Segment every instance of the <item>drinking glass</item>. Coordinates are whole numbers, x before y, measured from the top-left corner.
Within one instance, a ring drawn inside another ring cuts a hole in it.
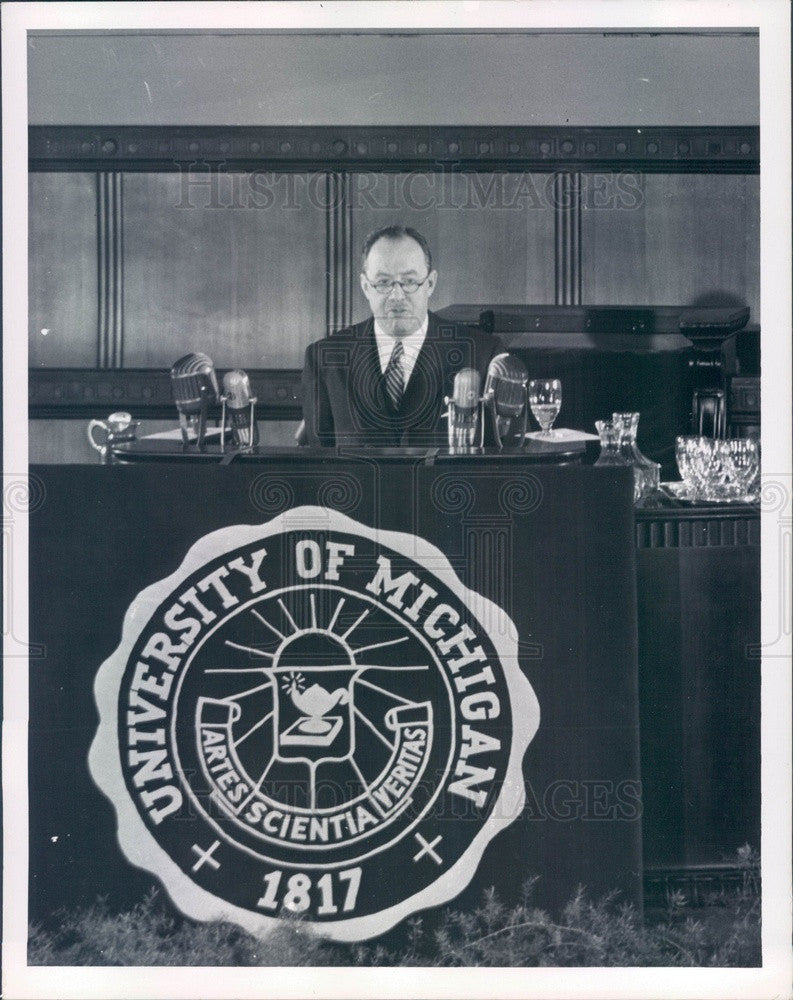
[[[676,438],[676,456],[679,471],[691,499],[697,499],[712,502],[734,502],[749,499],[754,492],[759,469],[759,452],[757,442],[752,439],[732,439],[724,440],[705,437],[688,436]]]
[[[744,492],[735,469],[730,446],[730,442],[720,439],[712,439],[706,438],[707,445],[704,451],[704,480],[701,498],[708,501],[717,502],[739,499]]]
[[[689,435],[677,437],[675,450],[677,467],[682,481],[688,493],[693,497],[702,490],[705,475],[705,452],[708,439],[701,436]]]
[[[740,486],[740,492],[744,497],[749,498],[756,492],[760,461],[759,446],[757,440],[750,438],[736,438],[725,441],[728,450],[734,476]]]
[[[562,387],[559,379],[536,379],[530,381],[528,385],[528,398],[531,411],[541,428],[541,437],[548,438],[553,438],[552,427],[561,407],[562,397]]]

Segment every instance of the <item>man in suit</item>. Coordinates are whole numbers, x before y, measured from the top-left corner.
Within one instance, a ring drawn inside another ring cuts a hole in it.
[[[364,245],[360,285],[373,314],[369,319],[312,344],[307,349],[303,373],[303,410],[308,444],[315,446],[442,446],[447,443],[443,398],[451,393],[455,373],[464,368],[475,368],[484,380],[491,358],[505,349],[499,340],[475,330],[443,322],[428,310],[428,301],[435,289],[438,276],[433,266],[430,249],[422,235],[409,227],[391,226],[371,234]]]

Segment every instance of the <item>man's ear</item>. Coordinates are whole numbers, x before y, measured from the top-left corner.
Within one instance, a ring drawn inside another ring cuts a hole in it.
[[[436,286],[438,275],[437,271],[433,269],[429,274],[427,283],[428,289],[428,297],[431,296]]]
[[[365,296],[367,295],[367,291],[366,287],[367,281],[366,277],[362,271],[359,275],[359,281],[361,289]]]

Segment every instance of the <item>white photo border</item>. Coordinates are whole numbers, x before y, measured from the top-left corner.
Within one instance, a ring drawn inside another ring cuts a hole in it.
[[[3,202],[3,399],[4,491],[25,482],[27,466],[27,122],[26,34],[30,30],[283,30],[382,30],[386,27],[426,30],[607,29],[756,28],[760,31],[762,389],[764,482],[780,484],[788,499],[785,513],[764,512],[762,521],[763,657],[762,721],[762,867],[763,967],[758,969],[559,969],[356,969],[57,968],[27,966],[27,673],[18,637],[27,637],[27,521],[24,513],[14,514],[12,548],[4,536],[4,580],[7,585],[4,643],[3,775],[4,833],[3,986],[9,998],[96,997],[174,998],[335,997],[710,997],[717,998],[790,996],[791,975],[791,806],[790,633],[779,598],[790,584],[779,575],[791,566],[779,561],[780,517],[787,517],[787,546],[790,542],[791,470],[790,10],[785,0],[549,0],[509,2],[345,3],[4,3],[2,9]]]

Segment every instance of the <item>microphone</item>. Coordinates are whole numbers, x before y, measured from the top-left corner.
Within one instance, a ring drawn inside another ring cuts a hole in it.
[[[483,402],[490,417],[490,422],[499,450],[505,446],[512,447],[522,445],[527,425],[527,402],[526,385],[528,378],[528,372],[521,359],[514,355],[503,353],[496,356],[491,360],[486,377]]]
[[[448,445],[451,450],[472,450],[475,444],[478,430],[481,379],[479,372],[471,368],[460,369],[454,378],[451,398],[446,396],[448,429]]]
[[[212,360],[204,353],[190,353],[177,360],[171,367],[171,384],[173,397],[179,414],[183,443],[186,448],[193,439],[197,442],[199,450],[203,450],[205,442],[207,415],[210,406],[217,404],[219,393],[217,378]]]
[[[258,425],[255,419],[254,406],[257,400],[252,395],[249,377],[243,370],[233,370],[226,373],[223,379],[223,401],[228,412],[230,421],[233,447],[248,448],[258,445]]]

